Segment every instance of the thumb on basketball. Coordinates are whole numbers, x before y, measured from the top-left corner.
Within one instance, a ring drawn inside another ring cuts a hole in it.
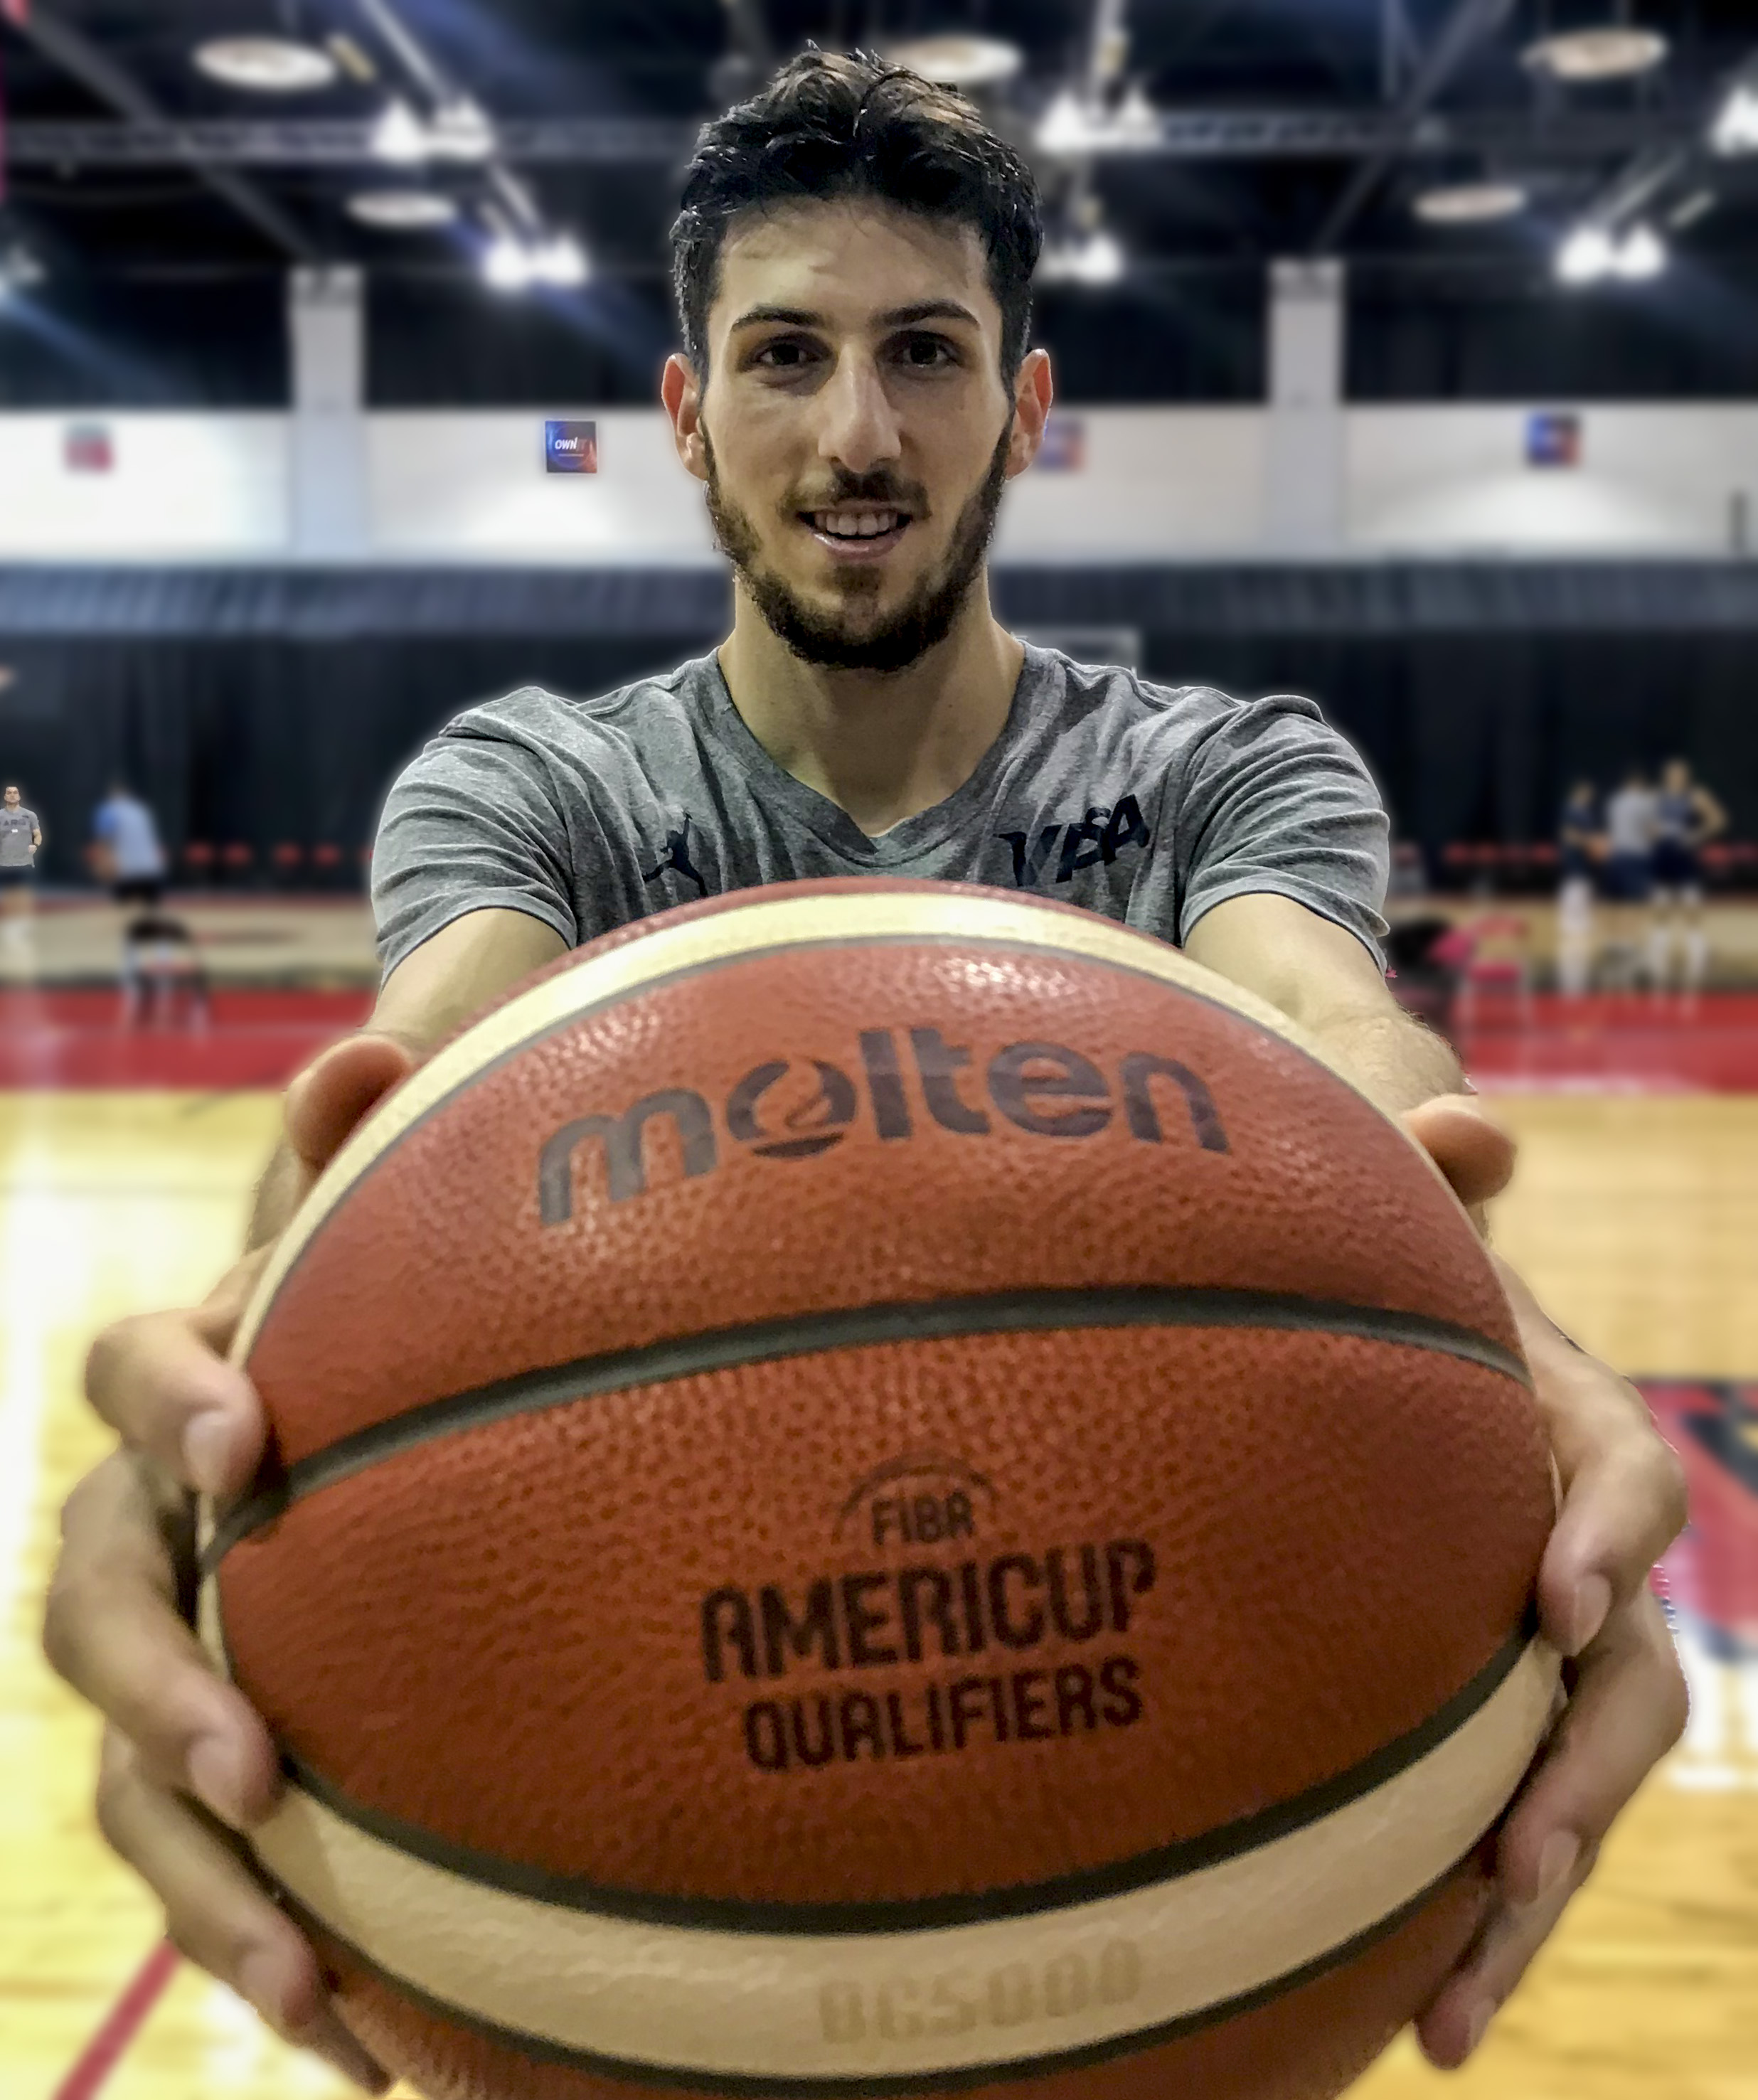
[[[1441,1095],[1404,1114],[1402,1119],[1407,1132],[1431,1156],[1462,1204],[1471,1209],[1502,1193],[1512,1178],[1516,1149],[1513,1136],[1491,1120],[1478,1097],[1469,1094]]]
[[[387,1035],[362,1033],[332,1046],[295,1079],[287,1091],[284,1111],[288,1144],[310,1177],[318,1174],[372,1108],[414,1069],[415,1059],[404,1045]]]

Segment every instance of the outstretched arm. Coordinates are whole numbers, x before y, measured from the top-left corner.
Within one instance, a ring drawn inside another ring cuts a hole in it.
[[[250,1254],[196,1309],[137,1315],[99,1335],[87,1365],[87,1396],[122,1445],[77,1485],[63,1512],[63,1547],[46,1611],[43,1639],[51,1664],[108,1718],[97,1804],[104,1837],[163,1899],[168,1935],[185,1954],[236,1988],[281,2036],[320,2052],[339,2070],[373,2091],[387,2081],[329,2005],[317,1959],[292,1920],[271,1900],[233,1837],[271,1814],[280,1783],[268,1731],[236,1689],[214,1675],[185,1617],[194,1582],[191,1490],[236,1493],[254,1474],[265,1432],[256,1392],[225,1352],[265,1255],[319,1172],[370,1107],[456,1026],[564,948],[560,936],[540,920],[512,911],[481,911],[455,920],[409,956],[389,978],[369,1030],[334,1047],[294,1082],[285,1101],[285,1139],[259,1190]]]
[[[1682,1730],[1687,1710],[1684,1680],[1648,1576],[1686,1517],[1683,1472],[1630,1383],[1577,1348],[1548,1320],[1522,1279],[1496,1262],[1517,1317],[1563,1488],[1564,1501],[1539,1573],[1541,1629],[1566,1657],[1570,1704],[1499,1835],[1497,1904],[1468,1956],[1418,2020],[1418,2037],[1433,2062],[1451,2067],[1469,2054],[1591,1869],[1605,1833]],[[1268,893],[1230,899],[1204,915],[1185,942],[1192,959],[1266,998],[1330,1048],[1374,1099],[1403,1119],[1473,1210],[1506,1186],[1514,1159],[1512,1144],[1481,1112],[1448,1046],[1395,1005],[1372,957],[1354,936],[1285,898]]]

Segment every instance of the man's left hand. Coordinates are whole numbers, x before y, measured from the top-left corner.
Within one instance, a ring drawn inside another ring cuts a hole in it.
[[[1648,1586],[1650,1572],[1687,1517],[1684,1471],[1632,1384],[1571,1343],[1544,1315],[1523,1282],[1500,1260],[1496,1264],[1514,1309],[1559,1474],[1564,1501],[1539,1568],[1538,1598],[1541,1630],[1564,1657],[1568,1703],[1498,1833],[1495,1903],[1468,1954],[1417,2020],[1417,2036],[1430,2062],[1455,2068],[1468,2056],[1591,1870],[1608,1829],[1685,1728],[1687,1691],[1660,1605]],[[1405,1115],[1405,1125],[1440,1165],[1462,1202],[1476,1209],[1507,1185],[1514,1147],[1470,1096],[1442,1096]]]

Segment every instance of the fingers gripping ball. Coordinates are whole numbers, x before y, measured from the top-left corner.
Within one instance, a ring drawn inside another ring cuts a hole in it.
[[[339,1974],[343,2010],[374,2054],[433,2094],[577,2100],[644,2079],[687,2093],[915,2093],[964,2086],[1312,2100],[1346,2085],[1438,1984],[1482,1914],[1482,1846],[1543,1731],[1556,1672],[1529,1634],[1530,1596],[1553,1512],[1546,1450],[1506,1305],[1465,1216],[1425,1156],[1270,1012],[1158,944],[1089,916],[942,885],[798,885],[670,914],[586,951],[513,995],[399,1088],[337,1157],[264,1275],[238,1344],[274,1423],[276,1472],[210,1538],[206,1624],[283,1745],[294,1785],[258,1847]]]

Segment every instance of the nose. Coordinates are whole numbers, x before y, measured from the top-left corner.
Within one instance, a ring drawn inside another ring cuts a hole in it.
[[[838,357],[835,369],[818,396],[820,421],[818,448],[819,457],[859,476],[900,457],[901,446],[897,420],[873,358],[864,350],[849,348]]]

